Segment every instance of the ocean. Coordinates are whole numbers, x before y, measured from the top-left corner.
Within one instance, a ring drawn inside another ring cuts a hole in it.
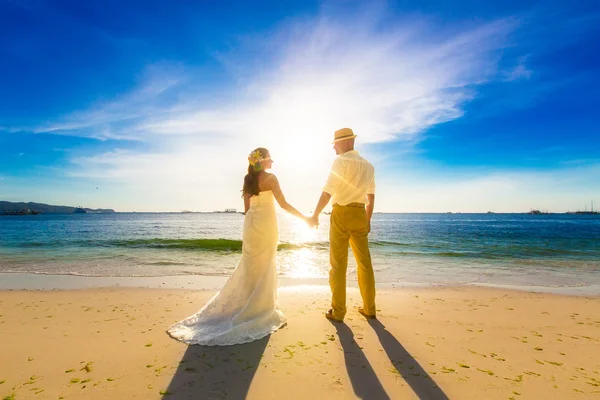
[[[543,214],[375,214],[372,221],[371,250],[377,282],[454,285],[469,284],[556,287],[578,287],[600,285],[600,216],[590,215]],[[235,213],[116,213],[112,214],[50,214],[30,216],[0,216],[0,273],[23,273],[112,277],[147,277],[183,275],[228,276],[236,266],[241,256],[243,215]],[[327,279],[329,266],[328,245],[329,218],[323,214],[319,229],[310,229],[297,219],[283,213],[279,215],[280,235],[278,266],[280,278],[309,279]],[[356,280],[355,264],[350,252],[349,280]]]

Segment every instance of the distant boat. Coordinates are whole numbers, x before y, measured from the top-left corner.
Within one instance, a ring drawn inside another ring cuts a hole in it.
[[[489,211],[488,210],[487,214],[495,214],[495,212]]]
[[[181,211],[181,213],[193,213],[193,211],[186,210],[182,210],[184,211]]]
[[[594,210],[594,208],[593,199],[591,202],[591,208],[589,212],[587,209],[587,205],[584,209],[584,211],[579,210],[574,212],[574,214],[587,215],[595,215],[599,214],[599,212]]]
[[[76,207],[74,211],[74,213],[83,214],[88,213],[84,208],[80,207]]]

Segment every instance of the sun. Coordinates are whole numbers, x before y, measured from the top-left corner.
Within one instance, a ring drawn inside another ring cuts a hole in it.
[[[328,156],[334,155],[332,147],[333,133],[340,127],[340,121],[346,118],[341,118],[334,110],[333,105],[339,103],[328,97],[325,92],[316,97],[314,90],[309,90],[303,85],[297,83],[286,89],[286,95],[273,95],[269,100],[268,110],[260,116],[260,127],[261,135],[264,139],[274,161],[284,167],[296,169],[305,169],[310,167],[321,168],[328,163]]]

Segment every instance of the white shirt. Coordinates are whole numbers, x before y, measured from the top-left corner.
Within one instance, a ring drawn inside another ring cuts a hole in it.
[[[353,203],[368,203],[366,196],[368,194],[375,194],[375,187],[374,168],[372,164],[359,155],[358,151],[352,150],[342,155],[338,156],[333,163],[328,179],[323,191],[332,195],[332,204],[337,204],[344,206]]]

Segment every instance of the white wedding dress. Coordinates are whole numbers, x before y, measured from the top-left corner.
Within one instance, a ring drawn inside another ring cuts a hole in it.
[[[278,308],[276,254],[278,242],[278,226],[274,197],[272,191],[265,191],[251,198],[251,205],[245,216],[243,233],[242,258],[235,270],[222,289],[197,313],[173,325],[168,331],[169,336],[185,343],[212,346],[234,345],[250,342],[264,337],[274,332],[286,323],[286,317]]]

